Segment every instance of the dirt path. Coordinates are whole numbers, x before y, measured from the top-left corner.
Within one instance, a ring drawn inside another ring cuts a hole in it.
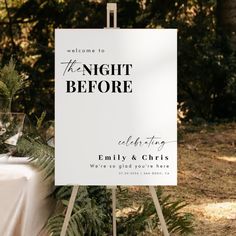
[[[183,199],[190,204],[185,210],[194,214],[195,220],[195,235],[208,236],[236,236],[236,123],[222,125],[195,127],[186,127],[179,132],[184,133],[179,145],[178,156],[178,187],[166,187],[166,192],[171,194],[178,198]]]
[[[180,135],[178,150],[178,187],[164,187],[164,193],[173,195],[173,198],[185,200],[189,205],[183,210],[194,215],[195,236],[236,236],[236,123],[229,124],[192,126],[187,126],[179,129]],[[146,188],[134,187],[129,189],[129,194],[119,201],[128,203],[127,205],[133,204],[133,207],[137,207],[142,203],[142,199],[146,199],[150,196]],[[124,211],[129,211],[130,208],[124,208]]]

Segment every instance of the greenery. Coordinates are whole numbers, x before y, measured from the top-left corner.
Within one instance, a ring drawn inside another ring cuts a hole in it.
[[[139,209],[130,212],[127,217],[122,217],[118,219],[118,224],[120,227],[119,229],[120,235],[126,235],[135,236],[140,235],[140,232],[149,232],[160,233],[161,226],[157,215],[155,207],[152,201],[146,201],[143,205],[139,207]],[[162,207],[162,211],[165,219],[167,223],[169,233],[174,234],[184,235],[188,235],[193,233],[193,215],[186,213],[181,213],[181,209],[188,205],[182,201],[176,200],[178,201],[172,201],[170,195],[164,196],[161,187],[158,187],[156,192],[159,200]]]
[[[29,137],[28,138],[27,134],[22,136],[19,140],[17,144],[17,153],[23,156],[25,156],[29,157],[30,162],[40,170],[44,172],[45,179],[50,177],[53,178],[54,172],[54,148],[51,147],[46,144],[42,143],[41,141],[36,139],[36,140]]]
[[[110,222],[110,212],[105,211],[102,204],[98,204],[98,203],[94,197],[96,195],[90,195],[87,187],[80,186],[76,199],[71,217],[69,223],[67,230],[67,235],[72,235],[77,236],[75,235],[96,236],[105,235],[104,232],[105,228],[107,228],[106,223]],[[47,225],[49,232],[59,236],[62,226],[64,219],[64,214],[59,214],[50,218]],[[68,200],[71,194],[72,187],[59,187],[56,191],[56,197],[58,201],[58,204],[60,204],[66,208],[68,205]],[[100,200],[104,199],[107,203],[106,195],[107,196],[105,188],[99,187],[93,187],[100,193],[105,193],[102,195]]]
[[[9,112],[11,111],[11,104],[16,94],[18,93],[25,87],[26,83],[25,79],[21,76],[15,68],[15,64],[12,58],[11,58],[8,64],[7,64],[2,68],[0,70],[0,98],[1,100],[5,100],[6,104],[5,104],[2,103],[2,106],[6,106],[1,108],[4,109]]]

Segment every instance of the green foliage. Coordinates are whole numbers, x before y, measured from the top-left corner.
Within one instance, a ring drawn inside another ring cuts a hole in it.
[[[183,24],[179,36],[182,38],[179,41],[179,46],[181,50],[179,50],[179,74],[178,89],[179,103],[185,104],[182,107],[183,110],[188,110],[188,119],[201,118],[210,121],[220,118],[231,118],[235,117],[236,101],[235,91],[236,81],[236,71],[235,56],[227,44],[227,42],[223,36],[218,31],[215,23],[214,11],[201,10],[194,20],[193,24],[187,27]],[[198,26],[202,23],[201,27]]]
[[[100,236],[104,235],[104,227],[105,223],[104,218],[105,217],[104,210],[100,205],[98,205],[94,199],[90,197],[86,187],[81,186],[79,189],[74,206],[67,230],[67,234],[65,235],[72,236]],[[47,227],[50,233],[54,236],[60,235],[60,233],[64,219],[65,214],[59,214],[50,218],[48,222]],[[71,187],[59,187],[56,191],[56,198],[58,199],[58,203],[62,205],[63,208],[67,208],[68,204],[68,200],[71,194]]]
[[[39,118],[37,117],[36,129],[39,130],[42,126],[44,120],[46,116],[46,111],[45,111],[43,112],[42,112],[41,116]]]
[[[110,232],[111,228],[111,198],[110,191],[106,187],[96,186],[86,187],[80,186],[76,199],[74,208],[73,213],[74,211],[75,215],[78,209],[85,209],[79,211],[84,214],[88,214],[89,219],[84,218],[84,220],[79,222],[83,223],[83,229],[84,235],[92,235],[99,232],[101,236],[105,232]],[[72,187],[66,186],[56,188],[55,193],[55,198],[60,202],[66,207],[70,197],[72,191]],[[88,207],[89,212],[87,213],[85,212]],[[94,229],[91,229],[92,224],[94,227]]]
[[[26,84],[25,80],[18,72],[15,68],[15,64],[13,60],[14,59],[10,59],[9,63],[2,68],[1,67],[0,74],[0,97],[1,99],[5,99],[7,102],[5,105],[8,107],[5,107],[7,111],[10,111],[11,109],[11,103],[16,94],[24,88]],[[2,107],[1,107],[2,109],[4,108]]]
[[[103,210],[103,217],[102,219],[104,223],[103,227],[103,231],[109,233],[107,232],[111,232],[112,218],[112,207],[111,194],[110,190],[106,189],[108,188],[104,186],[88,186],[87,189],[89,197]]]
[[[8,64],[3,67],[0,72],[0,94],[5,97],[10,99],[14,97],[17,92],[21,90],[24,86],[24,79],[19,74],[15,68],[15,64],[13,60],[14,59],[11,59]]]
[[[43,171],[45,178],[53,178],[54,172],[54,148],[51,147],[45,144],[40,140],[36,139],[36,140],[26,136],[27,135],[23,135],[19,140],[17,144],[17,153],[20,155],[29,157],[29,159],[32,165],[36,166],[39,170]]]
[[[72,236],[83,235],[89,236],[102,235],[111,235],[111,197],[109,191],[104,187],[80,187],[73,210],[71,219],[69,223],[67,234]],[[119,235],[125,235],[136,236],[148,231],[154,233],[160,232],[160,224],[156,212],[156,210],[151,200],[145,202],[143,206],[142,206],[136,211],[129,213],[127,217],[119,217],[117,225]],[[157,193],[168,228],[169,232],[181,235],[190,235],[193,231],[193,218],[191,214],[181,213],[181,209],[187,205],[182,201],[171,201],[170,196],[164,197],[160,188],[159,187]],[[59,209],[62,205],[64,210],[68,205],[68,201],[71,195],[72,187],[67,187],[58,187],[55,192],[55,196],[58,201]],[[52,235],[59,235],[63,222],[65,214],[65,210],[61,213],[50,218],[47,226]]]
[[[120,226],[119,231],[120,235],[125,235],[136,236],[143,232],[147,231],[151,233],[160,233],[160,229],[161,229],[158,217],[156,211],[155,206],[151,200],[145,202],[143,206],[140,206],[138,210],[130,212],[127,217],[121,217],[118,219],[118,223]],[[189,235],[193,233],[193,216],[190,214],[181,212],[181,209],[188,205],[182,201],[176,200],[178,201],[172,201],[170,195],[166,196],[163,196],[161,188],[159,187],[156,192],[161,205],[163,214],[166,221],[169,232],[181,235]]]

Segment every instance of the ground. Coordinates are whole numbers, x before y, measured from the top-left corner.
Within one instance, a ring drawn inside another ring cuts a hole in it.
[[[193,126],[187,125],[179,127],[178,156],[178,187],[164,187],[165,194],[171,194],[173,199],[181,199],[187,202],[188,206],[184,208],[184,212],[191,212],[194,216],[194,225],[195,231],[194,235],[199,236],[232,236],[236,235],[236,123],[226,123],[222,124],[206,124]],[[126,205],[132,204],[133,207],[137,207],[142,203],[142,199],[147,199],[148,195],[147,188],[134,187],[129,189],[129,200],[126,199]],[[125,211],[129,211],[129,206],[122,211],[118,211],[118,214],[125,214]],[[119,199],[120,204],[122,204],[122,199]],[[146,235],[151,235],[147,233]]]

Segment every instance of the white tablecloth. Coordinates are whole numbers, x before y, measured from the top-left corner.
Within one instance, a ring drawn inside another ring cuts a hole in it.
[[[52,183],[43,179],[42,174],[28,164],[27,158],[18,158],[12,157],[8,158],[0,156],[0,236],[32,236],[45,235],[42,230],[52,212],[54,207],[54,203],[53,199],[49,197],[53,190]]]

